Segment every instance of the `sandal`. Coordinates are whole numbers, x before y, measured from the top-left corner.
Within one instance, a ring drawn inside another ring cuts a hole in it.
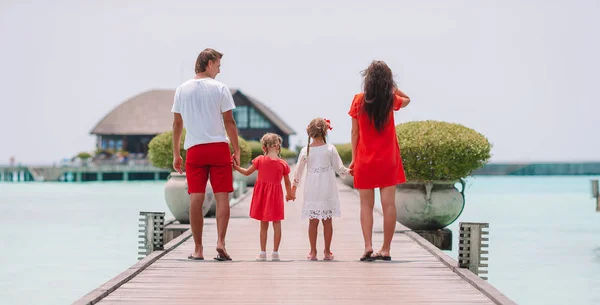
[[[218,261],[230,261],[232,260],[230,256],[229,255],[225,253],[224,249],[216,249],[218,253],[216,257],[214,259]]]
[[[323,259],[325,261],[333,261],[334,259],[334,257],[333,253],[330,252],[328,256],[326,253]]]
[[[387,255],[382,255],[381,253],[377,253],[373,256],[374,260],[376,260],[391,261],[391,256]]]
[[[371,251],[367,251],[360,259],[360,261],[372,261],[376,259],[372,256],[373,252],[372,249]]]
[[[188,257],[188,259],[193,260],[204,260],[204,258],[202,257],[196,257],[192,255],[194,254],[190,254]]]
[[[316,261],[318,260],[316,255],[311,255],[310,253],[307,257],[307,260],[312,261]]]

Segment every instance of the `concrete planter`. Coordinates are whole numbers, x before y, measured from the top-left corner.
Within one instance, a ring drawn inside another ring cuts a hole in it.
[[[253,186],[255,185],[258,174],[258,171],[256,171],[251,174],[252,175],[246,176],[242,176],[244,177],[240,179],[243,180],[246,182],[247,186]]]
[[[343,180],[340,176],[340,178],[344,184],[350,187],[354,188],[354,177],[350,175],[347,175]]]
[[[461,182],[463,190],[460,193],[455,186],[455,182],[439,182],[429,183],[420,183],[410,182],[403,184],[397,186],[395,203],[397,211],[397,220],[408,228],[415,230],[436,230],[441,229],[453,223],[461,214],[465,205],[464,194],[464,183]]]
[[[187,193],[188,189],[187,182],[185,173],[181,174],[174,172],[169,175],[169,176],[164,189],[166,204],[173,215],[181,224],[189,224],[190,195]],[[212,192],[212,188],[208,184],[206,192],[206,199],[201,210],[205,216],[209,211],[214,200],[214,197]]]

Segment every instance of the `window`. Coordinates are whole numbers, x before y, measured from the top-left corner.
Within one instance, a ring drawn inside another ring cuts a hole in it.
[[[270,122],[267,120],[253,108],[251,108],[249,112],[250,129],[251,128],[270,128],[271,126]]]
[[[238,128],[243,129],[248,128],[248,106],[237,106],[233,111],[233,115],[236,122]]]

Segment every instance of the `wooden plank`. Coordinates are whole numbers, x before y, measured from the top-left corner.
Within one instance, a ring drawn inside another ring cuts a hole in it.
[[[92,291],[73,303],[73,305],[88,305],[95,304],[128,281],[130,280],[140,273],[153,263],[184,242],[191,237],[191,230],[187,234],[183,234],[165,246],[165,250],[161,251],[156,251],[150,254],[138,262],[128,269],[121,273],[98,288]]]
[[[285,213],[286,217],[282,224],[281,262],[260,262],[254,261],[259,249],[259,221],[247,218],[251,195],[241,200],[232,208],[227,237],[227,248],[234,261],[228,262],[217,262],[211,259],[215,256],[216,236],[215,219],[206,219],[203,233],[205,261],[193,261],[186,259],[195,247],[191,238],[173,248],[108,294],[104,295],[98,304],[330,304],[402,303],[409,304],[514,304],[481,278],[464,274],[454,261],[417,234],[398,224],[392,247],[392,262],[359,262],[363,247],[358,198],[355,192],[340,183],[340,199],[342,203],[342,217],[334,219],[334,231],[332,250],[335,256],[335,261],[306,261],[309,248],[307,234],[308,221],[300,219],[301,199],[286,204]],[[374,232],[381,232],[382,216],[376,212],[374,216]],[[319,260],[323,257],[322,226],[319,226],[318,249]],[[374,247],[380,246],[383,238],[382,233],[375,233],[373,237]],[[267,250],[272,248],[272,231],[270,229]]]

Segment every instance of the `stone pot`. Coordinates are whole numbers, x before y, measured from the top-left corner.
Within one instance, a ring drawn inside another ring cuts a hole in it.
[[[252,175],[246,176],[244,176],[243,179],[246,182],[247,186],[254,186],[255,183],[258,175],[258,171],[256,171],[251,174]]]
[[[354,188],[354,177],[350,175],[346,175],[346,177],[342,179],[340,176],[340,178],[344,184],[352,188]]]
[[[181,174],[176,172],[172,172],[167,179],[164,191],[166,204],[173,215],[181,224],[189,224],[189,219],[190,197],[188,193],[188,187],[185,173]],[[211,207],[214,197],[210,185],[207,185],[206,194],[206,198],[202,208],[203,215],[206,215]]]
[[[464,192],[465,183],[461,180],[462,190],[460,193],[455,186],[456,182],[449,182],[437,181],[429,183],[408,182],[397,186],[396,193],[395,203],[397,211],[397,221],[409,228],[413,230],[436,230],[441,229],[453,223],[461,214],[465,205]]]

